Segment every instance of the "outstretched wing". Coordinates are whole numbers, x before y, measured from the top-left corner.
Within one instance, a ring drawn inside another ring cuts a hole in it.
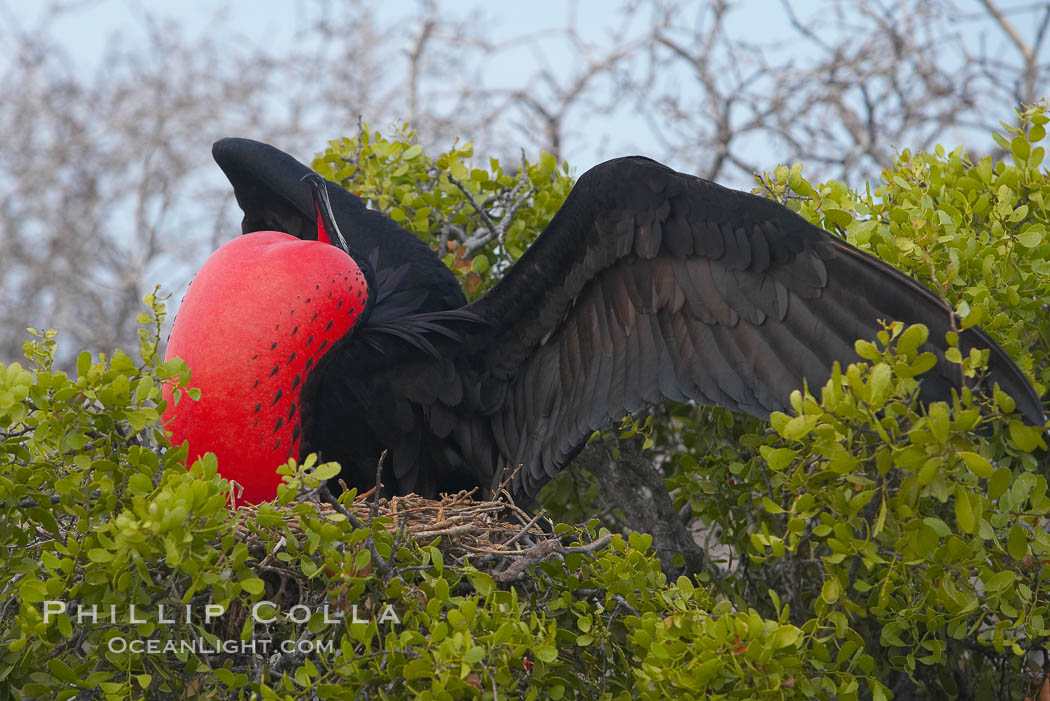
[[[722,406],[762,417],[787,406],[790,393],[806,380],[812,388],[824,383],[834,361],[855,361],[854,340],[876,336],[879,319],[926,323],[930,330],[930,344],[941,347],[952,316],[940,298],[908,276],[823,231],[771,200],[724,188],[640,157],[610,161],[585,173],[546,230],[493,290],[467,308],[491,324],[489,336],[473,350],[472,366],[483,368],[477,380],[481,412],[487,415],[502,467],[525,466],[510,487],[518,496],[530,498],[578,452],[591,432],[622,416],[667,399]],[[963,332],[961,346],[991,347],[990,376],[1017,400],[1018,409],[1033,423],[1043,423],[1042,404],[1020,369],[978,328]],[[923,378],[923,400],[948,398],[958,378],[944,359]]]
[[[458,281],[427,244],[379,212],[368,209],[360,199],[336,183],[329,181],[327,188],[336,222],[352,247],[372,262],[380,284],[390,280],[396,283],[397,306],[413,311],[435,311],[458,308],[466,302]],[[242,224],[243,233],[264,230],[277,230],[308,240],[317,238],[316,214],[311,186],[302,179],[313,171],[289,155],[267,144],[243,138],[224,138],[213,145],[213,157],[233,185],[236,198],[245,215]]]

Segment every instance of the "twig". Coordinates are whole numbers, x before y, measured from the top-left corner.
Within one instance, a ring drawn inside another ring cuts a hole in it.
[[[511,583],[521,578],[528,567],[545,560],[555,554],[561,556],[574,553],[589,553],[607,545],[611,539],[611,534],[607,534],[587,545],[567,547],[555,539],[543,541],[517,555],[518,559],[502,572],[496,574],[494,578],[498,583],[505,584]],[[501,553],[506,555],[511,553]]]
[[[377,462],[374,492],[372,496],[371,517],[372,521],[378,516],[379,502],[379,495],[383,485],[381,481],[382,473],[383,463],[387,455],[387,450],[384,449]]]
[[[368,527],[346,508],[341,505],[328,488],[327,483],[323,483],[317,493],[328,502],[339,513],[346,517],[355,528],[364,528]],[[395,574],[394,570],[380,554],[377,549],[370,533],[366,540],[372,560],[385,580],[389,581]],[[378,506],[373,502],[373,509],[369,524],[376,518]],[[385,454],[385,450],[380,459],[380,467]]]
[[[537,513],[517,534],[507,541],[503,543],[503,547],[509,547],[515,543],[524,536],[525,536],[531,526],[532,527],[542,517],[543,513],[542,507]]]
[[[484,220],[486,228],[493,232],[495,231],[497,226],[496,222],[492,220],[484,206],[477,203],[472,194],[459,180],[449,173],[445,173],[446,177],[450,183],[456,186],[462,193],[480,216]],[[435,167],[430,170],[435,176],[439,174],[439,170]]]
[[[493,240],[498,240],[502,243],[503,238],[519,209],[536,190],[531,187],[523,195],[518,195],[527,182],[524,178],[519,180],[506,196],[510,203],[500,221],[495,227],[488,227],[488,233],[472,237],[464,242],[469,257]]]
[[[415,538],[426,538],[435,537],[443,535],[452,535],[471,532],[477,530],[474,524],[470,523],[459,525],[444,529],[436,530],[430,530],[417,532],[412,534]]]
[[[318,490],[318,494],[322,499],[333,507],[335,511],[346,517],[353,527],[359,529],[366,528],[366,525],[362,522],[351,512],[340,504],[337,498],[331,492],[328,487],[327,483],[323,483]]]
[[[518,464],[510,473],[506,475],[500,480],[493,496],[494,498],[498,499],[500,494],[504,495],[508,503],[513,505],[514,501],[512,496],[506,489],[506,485],[514,479],[523,467],[523,464]]]
[[[282,535],[277,543],[274,547],[264,558],[259,564],[259,567],[267,566],[270,560],[275,556],[277,552],[284,548],[286,544],[286,537]]]

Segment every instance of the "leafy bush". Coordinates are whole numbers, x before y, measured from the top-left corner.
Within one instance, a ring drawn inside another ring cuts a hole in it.
[[[469,160],[474,151],[469,141],[431,159],[418,144],[411,144],[412,133],[404,129],[392,140],[363,128],[357,136],[330,142],[328,149],[314,160],[312,168],[329,179],[337,181],[431,245],[461,281],[469,299],[474,299],[494,284],[531,243],[558,210],[574,185],[565,162],[559,168],[550,153],[541,153],[538,163],[523,162],[516,172],[508,173],[496,159],[489,159],[489,170],[471,166]]]
[[[235,511],[227,508],[230,490],[210,456],[184,469],[185,447],[170,447],[159,424],[162,384],[175,383],[190,402],[192,380],[180,361],[160,362],[157,350],[163,307],[150,295],[137,361],[119,351],[106,358],[81,353],[75,376],[54,369],[54,332],[40,333],[26,345],[27,364],[0,365],[0,534],[5,545],[0,581],[0,681],[9,695],[68,698],[90,691],[101,697],[248,696],[263,698],[339,697],[430,698],[888,698],[894,693],[1001,698],[1032,694],[1023,654],[1047,644],[1050,543],[1043,435],[1012,418],[1010,397],[979,398],[964,390],[952,404],[915,405],[915,374],[929,361],[917,352],[926,329],[890,324],[878,339],[857,342],[863,362],[836,370],[817,397],[796,392],[791,415],[775,415],[770,426],[717,411],[677,407],[638,427],[664,456],[668,487],[710,536],[712,568],[670,581],[659,567],[650,535],[610,533],[597,518],[578,526],[562,525],[517,561],[522,577],[507,577],[505,556],[452,556],[448,537],[411,539],[394,529],[390,514],[358,518],[349,492],[336,508],[320,505],[320,486],[334,468],[311,459],[282,468],[289,480],[275,503]],[[874,192],[854,193],[840,183],[809,184],[796,168],[778,168],[759,185],[808,217],[935,284],[970,323],[980,323],[1046,385],[1044,248],[1050,183],[1039,167],[1046,110],[1034,107],[1009,141],[1014,163],[968,163],[962,152],[904,154]],[[468,166],[469,144],[430,160],[404,133],[392,140],[366,132],[336,143],[314,163],[428,238],[475,296],[494,281],[563,200],[572,180],[547,156],[511,175],[493,161],[488,172]],[[955,356],[966,372],[978,372],[982,358]],[[587,494],[576,503],[553,501],[555,508],[589,509]],[[97,607],[97,620],[78,618],[77,607]]]
[[[954,407],[934,405],[924,412],[911,405],[916,341],[925,331],[893,327],[880,337],[881,345],[857,344],[869,367],[838,371],[819,404],[799,396],[793,407],[803,416],[773,418],[773,436],[764,424],[716,410],[677,411],[661,429],[662,445],[687,445],[687,452],[669,450],[667,485],[700,522],[715,525],[737,578],[713,581],[728,599],[755,602],[769,589],[790,605],[795,624],[833,630],[838,641],[821,654],[841,664],[844,659],[862,658],[878,679],[901,691],[915,687],[943,696],[1022,697],[1028,683],[1021,653],[1045,645],[1043,585],[1045,577],[1046,446],[1038,430],[1006,416],[1014,404],[1000,393],[980,412],[967,392]],[[758,180],[760,188],[815,223],[888,260],[943,293],[968,326],[979,323],[1030,373],[1039,392],[1045,391],[1048,365],[1044,318],[1050,292],[1043,255],[1050,181],[1041,165],[1047,110],[1041,106],[1021,112],[1020,129],[1008,128],[1013,163],[969,162],[962,152],[903,153],[877,189],[856,193],[839,182],[810,184],[797,167],[781,166]],[[971,366],[976,360],[948,352],[953,359]]]
[[[185,448],[170,448],[157,422],[162,383],[186,384],[186,368],[178,361],[159,363],[155,345],[163,308],[150,297],[152,334],[144,338],[140,362],[118,352],[109,361],[81,355],[76,378],[52,370],[53,333],[26,345],[35,373],[13,364],[0,371],[4,461],[0,496],[6,563],[0,578],[5,592],[0,675],[10,691],[26,696],[69,698],[94,688],[104,697],[198,695],[250,688],[264,698],[343,697],[346,689],[372,689],[393,697],[446,698],[480,696],[494,688],[534,698],[607,692],[626,699],[637,686],[650,698],[662,698],[666,689],[721,687],[750,671],[749,661],[720,672],[720,657],[743,643],[771,651],[789,647],[798,636],[797,629],[720,607],[685,578],[668,585],[642,535],[615,536],[594,556],[568,549],[562,558],[541,562],[524,584],[499,589],[492,576],[465,561],[448,567],[438,544],[400,541],[382,517],[362,525],[308,500],[289,506],[295,495],[310,494],[331,472],[309,460],[292,474],[277,503],[229,511],[230,485],[217,476],[212,456],[184,469]],[[762,673],[771,689],[803,664],[789,656]],[[593,524],[584,528],[557,527],[563,541],[596,540]],[[263,601],[282,603],[282,616],[270,606]],[[290,651],[278,649],[283,640],[296,644]]]

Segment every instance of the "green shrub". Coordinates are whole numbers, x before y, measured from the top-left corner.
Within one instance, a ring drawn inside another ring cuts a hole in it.
[[[863,362],[836,370],[817,398],[799,391],[791,415],[774,415],[771,426],[718,411],[674,408],[638,427],[665,458],[668,485],[723,549],[712,570],[669,581],[660,569],[648,535],[611,533],[596,519],[555,527],[557,536],[515,556],[457,554],[448,537],[407,538],[386,511],[371,519],[343,494],[339,510],[319,504],[319,487],[335,468],[310,460],[282,468],[289,480],[275,503],[235,511],[227,508],[231,491],[211,456],[184,469],[185,448],[169,446],[159,423],[162,384],[175,383],[183,401],[192,401],[192,380],[181,361],[160,362],[157,352],[163,306],[150,294],[137,361],[119,351],[106,358],[80,354],[75,376],[54,369],[54,332],[40,333],[26,345],[27,364],[0,365],[0,533],[5,547],[0,579],[0,683],[10,696],[71,698],[89,690],[103,697],[239,696],[265,698],[343,698],[348,690],[368,698],[883,698],[908,687],[936,696],[1019,697],[1031,691],[1022,653],[1046,645],[1050,547],[1044,438],[1011,416],[1012,400],[961,393],[951,405],[916,406],[914,376],[928,361],[916,351],[925,329],[891,324],[878,338],[857,342]],[[777,168],[760,185],[807,216],[936,285],[970,323],[982,323],[1042,385],[1048,384],[1044,279],[1047,175],[1039,169],[1046,109],[1033,108],[1009,141],[1013,164],[968,163],[961,152],[904,153],[876,191],[858,194],[838,183],[808,184],[797,169]],[[334,144],[315,164],[425,235],[475,296],[492,284],[563,200],[572,182],[549,156],[510,175],[492,160],[488,171],[469,167],[469,145],[430,160],[404,133],[392,141],[367,132]],[[552,504],[585,515],[590,496]],[[968,372],[979,371],[980,355],[954,358]],[[77,607],[98,606],[98,620],[77,620]]]

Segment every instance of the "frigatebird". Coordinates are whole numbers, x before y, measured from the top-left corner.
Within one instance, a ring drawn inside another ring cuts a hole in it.
[[[313,452],[342,465],[341,479],[351,486],[371,487],[381,451],[389,451],[382,482],[389,493],[430,495],[475,486],[492,491],[502,480],[514,498],[526,503],[581,450],[590,435],[610,422],[668,399],[720,406],[761,417],[787,409],[793,389],[823,384],[834,362],[855,362],[854,340],[875,338],[882,319],[925,324],[939,362],[921,378],[920,400],[950,399],[959,370],[943,358],[945,332],[959,326],[943,299],[901,271],[825,232],[773,200],[723,187],[639,156],[614,159],[586,171],[540,236],[487,294],[468,304],[454,275],[425,243],[347,191],[270,145],[229,137],[214,144],[213,156],[231,182],[243,213],[243,235],[222,246],[199,271],[177,313],[167,352],[185,359],[203,396],[199,402],[183,401],[165,413],[176,444],[188,438],[192,457],[209,450],[218,454],[220,473],[244,485],[244,499],[255,502],[272,499],[279,483],[275,465]],[[1018,366],[979,327],[960,332],[960,349],[989,349],[988,380],[1010,393],[1027,423],[1045,423],[1040,399]]]

